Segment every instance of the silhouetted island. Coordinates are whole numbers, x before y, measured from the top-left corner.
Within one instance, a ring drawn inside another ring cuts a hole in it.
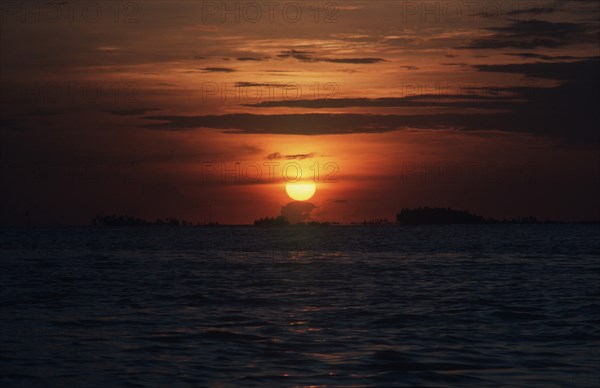
[[[485,218],[479,215],[473,214],[463,210],[456,210],[449,208],[442,208],[421,207],[413,209],[403,208],[396,218],[398,224],[407,225],[438,225],[461,224],[488,224],[511,223],[517,223],[521,224],[528,223],[538,223],[537,219],[533,217],[528,217],[506,220],[499,220],[491,218]]]
[[[257,226],[288,226],[289,222],[286,217],[282,216],[277,216],[279,217],[269,217],[261,218],[259,219],[254,221],[254,225]]]
[[[528,217],[506,220],[499,220],[491,218],[485,218],[467,211],[448,208],[419,207],[412,209],[404,208],[396,217],[396,224],[385,219],[375,219],[368,221],[350,223],[350,225],[438,225],[463,224],[530,224],[539,223],[535,217]],[[213,226],[222,226],[217,222],[192,222],[171,217],[164,219],[158,218],[154,221],[148,221],[144,219],[125,215],[112,215],[108,216],[96,216],[91,221],[91,225],[96,226],[172,226],[180,227]],[[264,217],[254,221],[254,226],[265,227],[307,226],[317,226],[340,225],[336,222],[304,221],[291,224],[287,217],[281,215],[276,217]]]
[[[349,224],[354,225],[387,225],[394,224],[391,222],[387,220],[389,219],[385,218],[376,218],[374,219],[368,220],[364,220],[361,222],[352,222]]]
[[[181,226],[185,227],[192,226],[216,226],[220,224],[218,222],[202,223],[195,223],[184,220],[179,220],[176,218],[166,218],[165,220],[158,218],[154,221],[148,221],[144,219],[125,215],[112,215],[110,216],[97,216],[92,219],[91,224],[95,226]]]
[[[326,222],[310,221],[300,222],[293,224],[290,223],[288,219],[284,216],[279,216],[277,217],[267,217],[258,219],[254,221],[254,226],[267,226],[272,227],[291,226],[289,225],[298,226],[326,226],[337,223]]]
[[[337,223],[334,223],[326,221],[322,222],[316,221],[309,221],[305,222],[301,222],[295,225],[306,226],[325,226],[334,225]]]

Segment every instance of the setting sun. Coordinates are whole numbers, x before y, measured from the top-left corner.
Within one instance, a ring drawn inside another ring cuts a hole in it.
[[[295,200],[300,201],[304,201],[309,199],[315,194],[316,188],[316,184],[311,182],[309,183],[286,183],[286,191],[289,197]]]

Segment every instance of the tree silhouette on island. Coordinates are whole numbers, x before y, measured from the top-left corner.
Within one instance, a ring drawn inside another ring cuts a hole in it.
[[[285,216],[279,216],[277,217],[267,217],[258,219],[254,221],[254,225],[263,227],[266,226],[273,227],[277,227],[293,225],[316,226],[324,226],[332,224],[328,222],[309,221],[305,222],[299,222],[291,224]]]
[[[352,223],[354,225],[442,225],[471,224],[533,224],[538,223],[537,218],[531,217],[498,220],[493,218],[487,218],[462,210],[456,210],[449,208],[420,207],[415,209],[403,208],[396,216],[396,223],[390,222],[386,219],[381,219]],[[204,226],[219,226],[219,222],[195,223],[174,218],[158,219],[154,221],[148,221],[144,219],[125,215],[95,216],[90,223],[94,226],[174,226],[181,227]],[[323,226],[339,224],[335,222],[322,222],[314,220],[309,217],[312,207],[300,207],[288,205],[282,208],[282,212],[287,214],[274,217],[266,217],[255,220],[253,224],[260,227],[280,227],[294,225]],[[285,215],[292,215],[291,219]]]
[[[91,224],[94,226],[180,226],[184,227],[191,226],[216,226],[220,224],[218,222],[200,223],[199,222],[195,223],[184,220],[179,220],[176,218],[166,218],[165,220],[158,218],[154,221],[148,221],[144,219],[125,215],[113,215],[109,216],[97,216],[92,219]]]
[[[404,208],[397,216],[396,220],[398,224],[405,225],[441,225],[464,224],[487,224],[510,223],[520,224],[529,223],[538,223],[537,219],[533,217],[529,217],[507,220],[499,220],[491,218],[485,218],[479,215],[473,214],[463,210],[456,210],[449,208],[442,208],[421,207],[413,209]]]
[[[395,224],[406,225],[440,225],[499,224],[503,223],[518,224],[526,224],[539,223],[534,217],[528,217],[506,220],[499,220],[492,218],[485,218],[479,215],[473,214],[467,211],[448,208],[421,207],[412,209],[404,208],[397,215]],[[329,225],[332,223],[326,222],[309,221],[305,222],[290,222],[284,215],[276,217],[265,217],[254,221],[254,226],[277,226],[300,225]],[[365,221],[358,223],[353,223],[353,225],[394,225],[386,219],[377,219],[369,221]]]
[[[261,218],[257,220],[254,221],[254,225],[257,226],[289,226],[289,222],[286,217],[282,216],[277,216],[279,217],[269,217]]]

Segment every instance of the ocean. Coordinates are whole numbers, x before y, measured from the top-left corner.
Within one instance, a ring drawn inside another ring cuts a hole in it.
[[[600,225],[534,225],[404,226],[304,226],[282,228],[234,227],[96,227],[0,229],[1,339],[0,386],[202,386],[213,387],[254,386],[258,387],[471,386],[600,386]]]

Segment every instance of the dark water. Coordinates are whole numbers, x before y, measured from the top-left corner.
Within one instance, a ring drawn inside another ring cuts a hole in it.
[[[0,386],[70,386],[159,385],[182,386],[469,386],[492,385],[521,386],[598,386],[600,373],[600,228],[593,225],[491,225],[440,227],[314,227],[275,229],[244,227],[200,228],[93,228],[0,230],[1,333]]]

